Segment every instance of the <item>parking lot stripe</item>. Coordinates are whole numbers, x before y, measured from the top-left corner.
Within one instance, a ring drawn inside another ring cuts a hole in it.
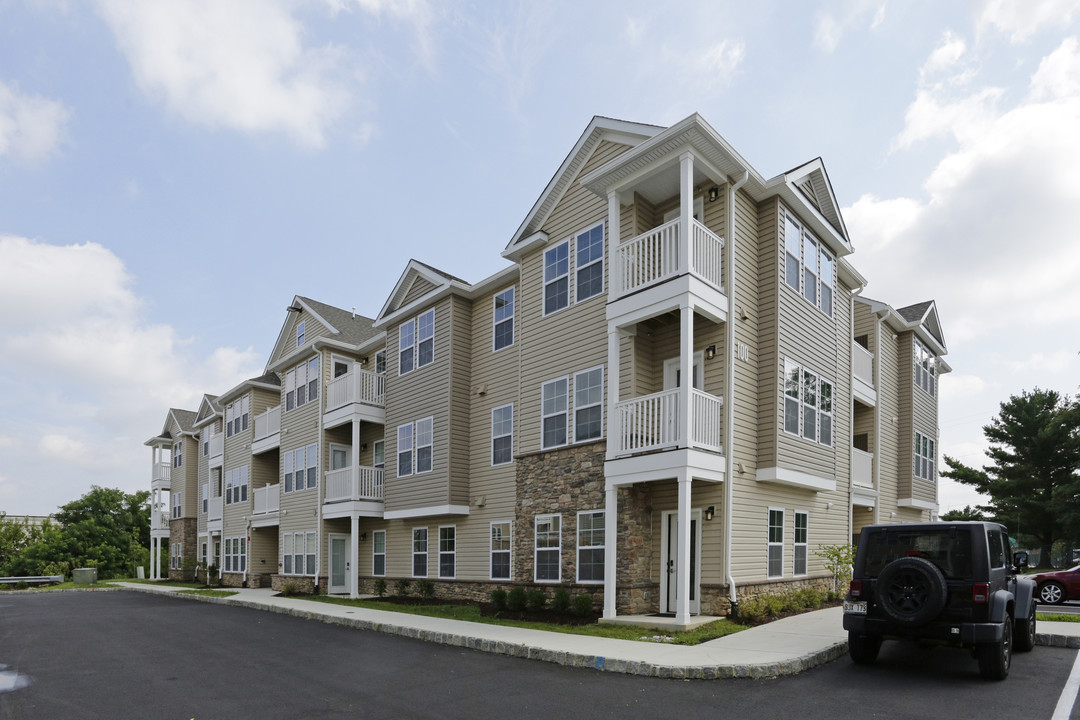
[[[1051,720],[1068,720],[1071,714],[1080,686],[1080,652],[1078,652],[1072,668],[1072,670],[1059,699]]]

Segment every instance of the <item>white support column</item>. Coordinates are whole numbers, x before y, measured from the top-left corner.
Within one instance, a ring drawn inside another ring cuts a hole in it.
[[[614,486],[606,490],[605,497],[605,535],[604,580],[604,595],[603,618],[608,619],[616,617],[617,567],[617,490]]]
[[[690,448],[692,415],[691,392],[693,385],[694,326],[694,307],[689,305],[685,305],[680,308],[680,345],[679,366],[680,376],[678,397],[679,447]]]
[[[608,437],[606,456],[608,460],[614,459],[622,439],[623,430],[621,422],[616,412],[616,406],[620,397],[620,332],[610,323],[608,329],[608,344],[607,379],[608,386],[606,419],[607,425],[605,438]]]
[[[691,266],[692,246],[692,224],[694,200],[693,195],[693,154],[686,152],[680,158],[679,179],[680,183],[679,262],[679,269],[680,275],[689,272]]]
[[[356,493],[356,497],[353,497],[354,500],[359,498],[359,468],[360,464],[359,460],[360,448],[360,421],[354,419],[351,424],[352,436],[351,460],[350,464],[351,468],[351,492]]]
[[[677,569],[678,579],[676,617],[676,623],[688,623],[690,616],[690,591],[691,583],[690,542],[691,478],[685,469],[680,472],[678,480],[678,565]]]
[[[358,515],[351,513],[350,556],[351,558],[348,579],[350,590],[350,598],[354,599],[358,599],[358,584],[359,528]]]
[[[622,273],[622,267],[618,260],[618,254],[617,249],[621,241],[620,235],[621,229],[621,209],[618,194],[611,190],[608,194],[608,217],[607,230],[608,238],[607,249],[608,287],[609,295],[620,292],[623,286]]]

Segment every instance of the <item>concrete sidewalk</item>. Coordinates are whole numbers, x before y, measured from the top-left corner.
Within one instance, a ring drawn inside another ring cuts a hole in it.
[[[461,621],[330,604],[294,597],[283,597],[268,589],[227,589],[238,594],[224,599],[188,594],[177,597],[282,613],[297,617],[409,637],[431,642],[578,667],[664,678],[707,679],[740,677],[761,678],[795,674],[841,657],[847,653],[847,634],[842,628],[842,608],[836,607],[797,615],[693,646],[620,640]],[[1042,645],[1080,649],[1080,623],[1041,622],[1037,642]],[[160,594],[175,594],[178,588],[135,583],[114,583],[125,589]],[[642,629],[642,636],[655,635],[655,630]]]

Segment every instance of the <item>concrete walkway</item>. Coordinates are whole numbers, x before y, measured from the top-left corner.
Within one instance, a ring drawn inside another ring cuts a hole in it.
[[[324,603],[295,597],[286,598],[269,589],[227,589],[237,594],[224,599],[183,593],[180,598],[252,608],[361,629],[365,629],[493,653],[608,671],[664,678],[705,679],[740,677],[760,678],[796,674],[847,654],[847,634],[842,628],[842,608],[836,607],[797,615],[693,646],[620,640],[461,621]],[[1080,649],[1080,623],[1040,622],[1038,644]],[[113,583],[125,589],[158,594],[174,594],[182,588],[135,583]],[[642,636],[652,636],[657,631],[642,629]]]

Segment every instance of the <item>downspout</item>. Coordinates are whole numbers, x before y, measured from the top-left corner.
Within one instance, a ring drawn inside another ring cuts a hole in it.
[[[728,300],[727,319],[725,330],[726,357],[725,392],[727,396],[725,404],[725,496],[724,500],[725,526],[724,558],[726,578],[729,590],[729,599],[733,608],[737,606],[736,588],[731,569],[732,521],[733,514],[734,430],[734,369],[735,355],[734,351],[735,339],[735,274],[734,270],[735,252],[735,207],[738,191],[747,181],[749,177],[748,170],[744,170],[742,177],[732,185],[729,179],[728,190],[727,217],[725,227],[728,236],[726,245],[725,286]]]
[[[321,396],[318,401],[318,419],[317,423],[318,431],[318,472],[323,472],[324,465],[322,461],[324,448],[323,408],[327,389],[327,385],[324,381],[324,365],[321,352],[319,352],[319,385],[321,392]],[[322,509],[323,504],[322,500],[325,488],[325,474],[319,479],[316,496],[317,500],[316,553],[315,589],[319,590],[319,579],[321,567]],[[358,451],[354,449],[352,454],[356,455]]]
[[[877,492],[877,500],[874,507],[874,524],[880,524],[880,507],[883,497],[880,472],[881,418],[883,399],[881,374],[880,369],[880,362],[882,351],[882,325],[884,318],[879,315],[875,315],[875,351],[873,365],[875,383],[878,393],[874,416],[874,458],[872,462],[872,478],[874,482],[874,488]]]

